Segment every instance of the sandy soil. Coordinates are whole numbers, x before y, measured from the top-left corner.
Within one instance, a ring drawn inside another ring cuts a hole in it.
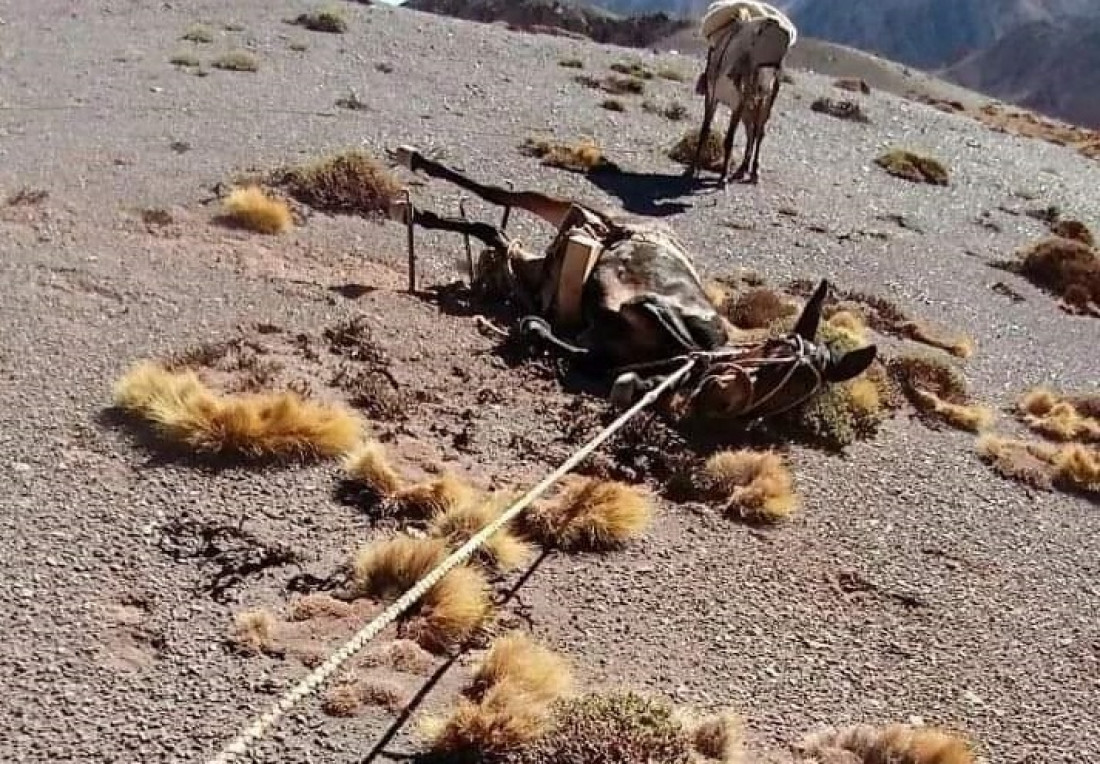
[[[403,141],[434,149],[479,177],[514,181],[668,217],[712,277],[751,267],[775,281],[822,277],[887,296],[917,314],[970,333],[979,348],[964,370],[979,398],[1001,407],[1034,383],[1096,390],[1100,322],[1065,315],[1048,296],[992,265],[1044,231],[1024,210],[1053,204],[1096,227],[1099,166],[1066,148],[991,132],[971,120],[879,92],[860,98],[871,125],[848,123],[809,110],[815,96],[838,93],[827,78],[801,73],[783,91],[764,147],[761,185],[685,193],[670,179],[682,169],[663,154],[687,126],[641,111],[638,97],[624,97],[627,113],[606,112],[557,60],[577,56],[594,75],[631,52],[349,2],[347,35],[314,34],[282,22],[304,8],[285,2],[180,2],[9,3],[0,26],[0,186],[6,198],[23,187],[48,191],[45,200],[0,210],[0,504],[0,559],[9,583],[0,589],[1,760],[87,762],[204,760],[307,670],[296,657],[244,657],[225,648],[233,614],[252,606],[282,607],[302,572],[322,578],[374,531],[370,516],[337,500],[338,467],[208,471],[153,457],[102,420],[113,380],[136,360],[246,333],[319,388],[346,362],[324,346],[323,329],[365,315],[406,403],[407,418],[372,423],[394,451],[413,464],[449,463],[493,484],[534,482],[576,446],[578,407],[594,420],[600,402],[568,394],[536,367],[509,368],[459,305],[404,294],[402,230],[362,220],[314,215],[292,233],[275,239],[219,228],[211,189],[235,175],[361,145],[375,152]],[[796,446],[790,451],[804,508],[790,523],[764,534],[690,506],[663,503],[645,541],[608,557],[548,558],[511,604],[536,634],[573,657],[585,682],[636,687],[708,709],[732,704],[744,713],[758,746],[781,746],[817,723],[922,719],[970,731],[995,762],[1088,762],[1100,756],[1096,725],[1100,515],[1086,499],[1028,490],[994,476],[974,455],[972,435],[928,428],[902,415],[877,439],[839,457]],[[296,708],[256,750],[254,761],[361,762],[394,716],[381,708],[350,719],[333,718],[312,700]],[[519,154],[517,144],[546,130],[565,140],[591,133],[629,174],[603,188]],[[871,160],[894,144],[931,151],[951,167],[950,187],[917,186],[886,176]],[[445,285],[459,279],[460,239],[420,235],[423,285]],[[258,73],[210,70],[204,78],[167,61],[189,46],[205,61],[232,48],[249,48],[261,61]],[[249,574],[216,597],[209,587],[219,565],[266,549],[299,559]],[[423,674],[373,658],[370,677],[415,693]],[[701,111],[687,84],[654,79],[647,97],[687,104],[692,123]],[[455,210],[455,190],[433,182],[415,189],[422,203]],[[192,554],[218,525],[235,527],[216,560]],[[344,622],[319,625],[306,647],[322,650],[350,629]],[[179,37],[201,19],[217,29],[214,43],[194,46]],[[428,702],[442,703],[462,672],[452,669]],[[547,232],[517,218],[515,227],[538,246]],[[351,89],[367,106],[358,112],[333,105]],[[167,226],[142,222],[149,207],[169,211]],[[662,56],[693,80],[695,59]],[[991,287],[1004,281],[1024,299],[1013,302]],[[293,354],[303,342],[318,349],[313,360]]]

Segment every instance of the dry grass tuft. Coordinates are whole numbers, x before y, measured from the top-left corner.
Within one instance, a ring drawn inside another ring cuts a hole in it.
[[[653,79],[654,75],[645,64],[635,61],[631,62],[615,62],[610,65],[609,69],[620,74],[642,80],[648,80]]]
[[[523,153],[540,159],[542,165],[578,172],[586,172],[606,164],[601,150],[593,139],[587,138],[572,144],[553,143],[549,141],[528,138],[520,148]]]
[[[949,175],[946,167],[937,159],[905,150],[895,149],[881,155],[875,159],[875,163],[891,175],[911,181],[946,186],[949,182]]]
[[[840,755],[846,752],[854,754],[859,764],[974,764],[975,755],[970,742],[950,733],[938,729],[898,724],[892,724],[878,727],[865,724],[859,724],[837,729],[832,729],[806,736],[795,748],[802,758],[813,761],[848,761]]]
[[[191,42],[208,44],[214,42],[214,31],[206,25],[202,24],[194,24],[186,30],[181,39]]]
[[[974,354],[974,344],[972,340],[964,335],[952,338],[940,336],[924,323],[917,321],[907,321],[899,326],[899,331],[902,336],[945,351],[959,358],[968,359]]]
[[[322,708],[329,716],[348,717],[356,716],[364,706],[382,707],[391,712],[398,712],[408,704],[407,692],[399,685],[391,681],[373,679],[369,680],[346,681],[333,686],[322,698]]]
[[[363,703],[359,687],[355,682],[345,682],[334,686],[326,692],[322,699],[321,706],[323,711],[327,714],[338,717],[351,717],[356,715],[362,707]]]
[[[347,31],[348,24],[339,8],[331,7],[325,7],[307,13],[303,13],[296,17],[294,23],[312,31],[341,34]]]
[[[274,637],[275,623],[275,617],[267,610],[262,608],[249,610],[236,614],[229,638],[233,645],[244,652],[251,654],[270,653],[277,651],[277,645]]]
[[[852,310],[842,309],[834,312],[828,318],[826,322],[831,328],[845,335],[848,340],[856,345],[866,344],[868,340],[868,328],[861,314]]]
[[[1087,412],[1097,413],[1090,405],[1089,398],[1082,396],[1065,398],[1056,392],[1046,388],[1035,388],[1022,395],[1017,403],[1017,410],[1027,425],[1034,431],[1053,440],[1064,441],[1100,442],[1100,418]],[[1086,410],[1083,414],[1079,408]]]
[[[889,360],[888,367],[891,375],[897,382],[902,391],[912,399],[915,395],[914,390],[921,390],[933,393],[939,398],[949,403],[964,405],[969,402],[969,394],[965,380],[957,369],[944,359],[928,353],[907,353]],[[911,400],[915,405],[919,405],[921,400]]]
[[[358,443],[361,433],[361,421],[349,410],[340,406],[307,401],[290,392],[234,395],[215,395],[191,370],[169,371],[158,363],[142,362],[137,364],[115,384],[114,402],[123,409],[148,421],[158,435],[170,443],[188,448],[202,455],[232,456],[249,459],[334,457],[346,453]]]
[[[480,570],[461,564],[449,572],[424,595],[415,610],[416,620],[409,628],[410,634],[425,648],[438,651],[463,643],[473,635],[489,615],[491,608],[488,583]],[[401,595],[440,563],[447,555],[446,541],[438,538],[413,538],[403,534],[388,539],[374,542],[361,549],[352,560],[351,575],[353,590],[357,595],[389,600]]]
[[[726,764],[741,764],[745,757],[744,732],[742,720],[736,714],[728,713],[710,718],[695,726],[692,732],[693,746],[696,752],[704,758]]]
[[[445,539],[450,546],[457,548],[498,518],[506,508],[512,497],[508,495],[483,497],[457,503],[437,511],[430,523],[428,531],[432,537]],[[523,565],[532,554],[532,548],[506,526],[492,534],[478,552],[485,562],[503,571],[513,570]]]
[[[818,113],[822,113],[842,120],[851,121],[867,124],[871,122],[858,103],[848,100],[836,100],[826,97],[822,97],[814,100],[811,104],[811,110]]]
[[[995,423],[995,412],[987,406],[976,404],[957,404],[946,402],[934,393],[916,388],[913,391],[918,407],[925,411],[933,412],[956,428],[976,433],[987,430]]]
[[[230,71],[245,72],[256,72],[259,68],[259,60],[253,55],[245,51],[230,51],[213,60],[211,64],[214,68]]]
[[[495,639],[476,670],[465,695],[472,699],[481,701],[493,687],[503,686],[522,691],[525,696],[539,703],[548,704],[564,696],[571,691],[572,683],[571,667],[566,659],[534,640],[524,632],[516,630]]]
[[[448,472],[439,477],[404,487],[393,496],[393,500],[405,516],[420,518],[427,518],[439,513],[447,511],[475,500],[475,489],[455,474]]]
[[[1100,307],[1100,258],[1092,247],[1078,240],[1055,236],[1042,239],[1024,251],[1019,266],[1020,273],[1038,286],[1061,297],[1072,308],[1079,310],[1088,310],[1090,303]]]
[[[797,312],[797,307],[786,301],[776,292],[766,287],[758,287],[750,290],[738,296],[728,307],[725,314],[735,326],[741,329],[751,330],[767,328],[777,321],[794,316]]]
[[[798,503],[793,488],[793,476],[781,457],[772,451],[762,452],[741,450],[718,452],[705,461],[703,481],[706,493],[722,497],[728,501],[726,511],[750,522],[776,523],[786,518],[797,509]]]
[[[450,718],[428,727],[432,752],[439,754],[467,754],[480,760],[515,752],[544,735],[550,726],[554,704],[571,690],[571,671],[567,661],[521,632],[514,632],[495,639]]]
[[[1037,441],[1025,441],[986,434],[977,441],[977,452],[997,472],[1003,476],[1040,488],[1046,489],[1056,486],[1068,490],[1091,494],[1100,493],[1100,449],[1094,448],[1077,443],[1054,445]]]
[[[717,131],[711,130],[709,134],[700,159],[701,167],[714,172],[722,171],[724,154],[722,138]],[[668,153],[669,158],[686,166],[691,166],[699,139],[699,129],[693,129],[684,134]]]
[[[277,234],[291,228],[293,223],[291,212],[286,202],[281,199],[270,197],[258,186],[251,186],[244,188],[234,189],[225,201],[228,220],[243,228],[265,234]]]
[[[353,480],[363,484],[380,497],[386,499],[394,497],[405,485],[404,479],[389,463],[384,446],[379,441],[371,441],[361,445],[347,455],[343,467],[346,474]]]
[[[355,214],[363,216],[375,216],[386,213],[391,202],[402,190],[401,184],[384,165],[364,151],[352,150],[310,164],[292,168],[285,168],[273,174],[272,183],[283,188],[298,201],[320,211],[336,214]]]
[[[563,489],[556,497],[532,506],[523,517],[524,532],[546,546],[569,552],[580,551],[602,551],[616,549],[640,535],[649,526],[652,510],[648,497],[636,488],[625,483],[570,475],[563,483]]]
[[[566,58],[558,61],[558,65],[563,68],[580,69],[584,69],[584,61],[578,58]]]

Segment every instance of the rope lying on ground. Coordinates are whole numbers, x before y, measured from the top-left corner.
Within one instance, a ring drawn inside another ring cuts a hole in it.
[[[257,718],[214,758],[208,764],[227,764],[248,751],[252,744],[258,740],[295,704],[318,689],[334,672],[422,597],[449,572],[467,559],[496,532],[516,517],[552,485],[577,465],[643,409],[651,404],[667,389],[682,379],[694,366],[696,359],[691,357],[677,370],[639,400],[501,514],[498,518],[474,535],[369,623],[364,626],[333,654],[286,693],[266,712]]]

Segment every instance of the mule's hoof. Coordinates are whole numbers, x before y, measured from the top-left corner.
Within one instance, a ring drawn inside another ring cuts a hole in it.
[[[391,162],[402,165],[408,169],[413,170],[413,158],[420,153],[415,147],[408,145],[402,145],[394,149],[387,149],[386,153]]]
[[[609,397],[609,401],[614,408],[621,409],[626,409],[635,402],[641,380],[635,372],[627,372],[617,377],[612,386]]]
[[[521,336],[526,337],[535,336],[541,338],[546,338],[551,332],[551,328],[548,322],[542,317],[535,315],[530,315],[522,318],[519,322],[518,328]]]

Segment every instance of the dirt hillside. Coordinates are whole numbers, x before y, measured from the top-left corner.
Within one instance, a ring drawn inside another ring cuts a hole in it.
[[[667,151],[701,116],[691,86],[700,61],[533,35],[377,4],[339,3],[347,31],[327,34],[287,22],[311,8],[282,0],[90,0],[7,3],[0,28],[0,555],[8,584],[0,589],[1,760],[13,762],[205,762],[364,619],[360,611],[297,624],[279,654],[243,655],[226,643],[236,615],[255,606],[282,612],[291,597],[318,587],[365,541],[386,531],[373,514],[340,494],[340,463],[261,468],[204,467],[151,449],[110,413],[112,385],[135,361],[232,340],[264,383],[351,399],[346,376],[374,370],[395,398],[363,413],[372,434],[409,468],[459,470],[486,485],[530,487],[596,430],[604,402],[563,388],[544,362],[515,363],[478,327],[458,287],[427,293],[461,280],[462,239],[419,233],[421,295],[404,293],[404,232],[399,226],[296,208],[296,227],[274,237],[221,224],[223,192],[235,178],[358,148],[381,157],[385,148],[410,142],[485,180],[506,180],[662,218],[677,230],[708,280],[752,268],[773,285],[826,277],[843,289],[867,291],[975,342],[974,356],[957,364],[977,399],[999,410],[998,432],[1022,434],[1007,408],[1032,385],[1096,394],[1100,320],[1063,311],[1055,298],[998,265],[1048,232],[1049,207],[1100,230],[1100,166],[1070,148],[990,131],[974,120],[875,90],[868,96],[835,89],[830,78],[798,71],[781,92],[763,149],[760,185],[686,187]],[[571,659],[586,686],[632,687],[707,711],[731,705],[745,716],[753,749],[782,762],[786,745],[820,724],[922,720],[969,733],[987,762],[1065,764],[1100,758],[1099,687],[1100,513],[1093,495],[1034,489],[1000,477],[977,457],[974,434],[922,422],[900,411],[877,436],[837,455],[794,442],[785,445],[802,505],[789,522],[760,530],[702,504],[657,499],[653,524],[641,541],[609,555],[551,555],[501,611]],[[307,698],[257,746],[251,762],[363,762],[404,703],[442,662],[394,642],[393,630],[353,670],[376,689],[380,704],[343,718]],[[571,141],[591,135],[620,171],[587,176],[547,167],[518,148],[529,137]],[[643,95],[618,95],[622,112],[600,107],[611,96],[576,82],[630,60],[680,76],[645,79]],[[935,155],[950,171],[949,185],[916,184],[889,175],[873,160],[895,146]],[[608,455],[611,467],[652,489],[653,446]],[[411,188],[419,204],[457,215],[457,190],[422,179]],[[856,99],[870,122],[841,120],[810,108],[819,97]],[[470,659],[464,657],[427,696],[426,709],[448,705]],[[517,214],[510,229],[538,248],[549,232]],[[385,749],[395,755],[416,751],[409,725]],[[499,212],[471,202],[470,215],[495,221]],[[675,102],[687,109],[683,121],[666,117]],[[892,353],[911,343],[877,338]]]

